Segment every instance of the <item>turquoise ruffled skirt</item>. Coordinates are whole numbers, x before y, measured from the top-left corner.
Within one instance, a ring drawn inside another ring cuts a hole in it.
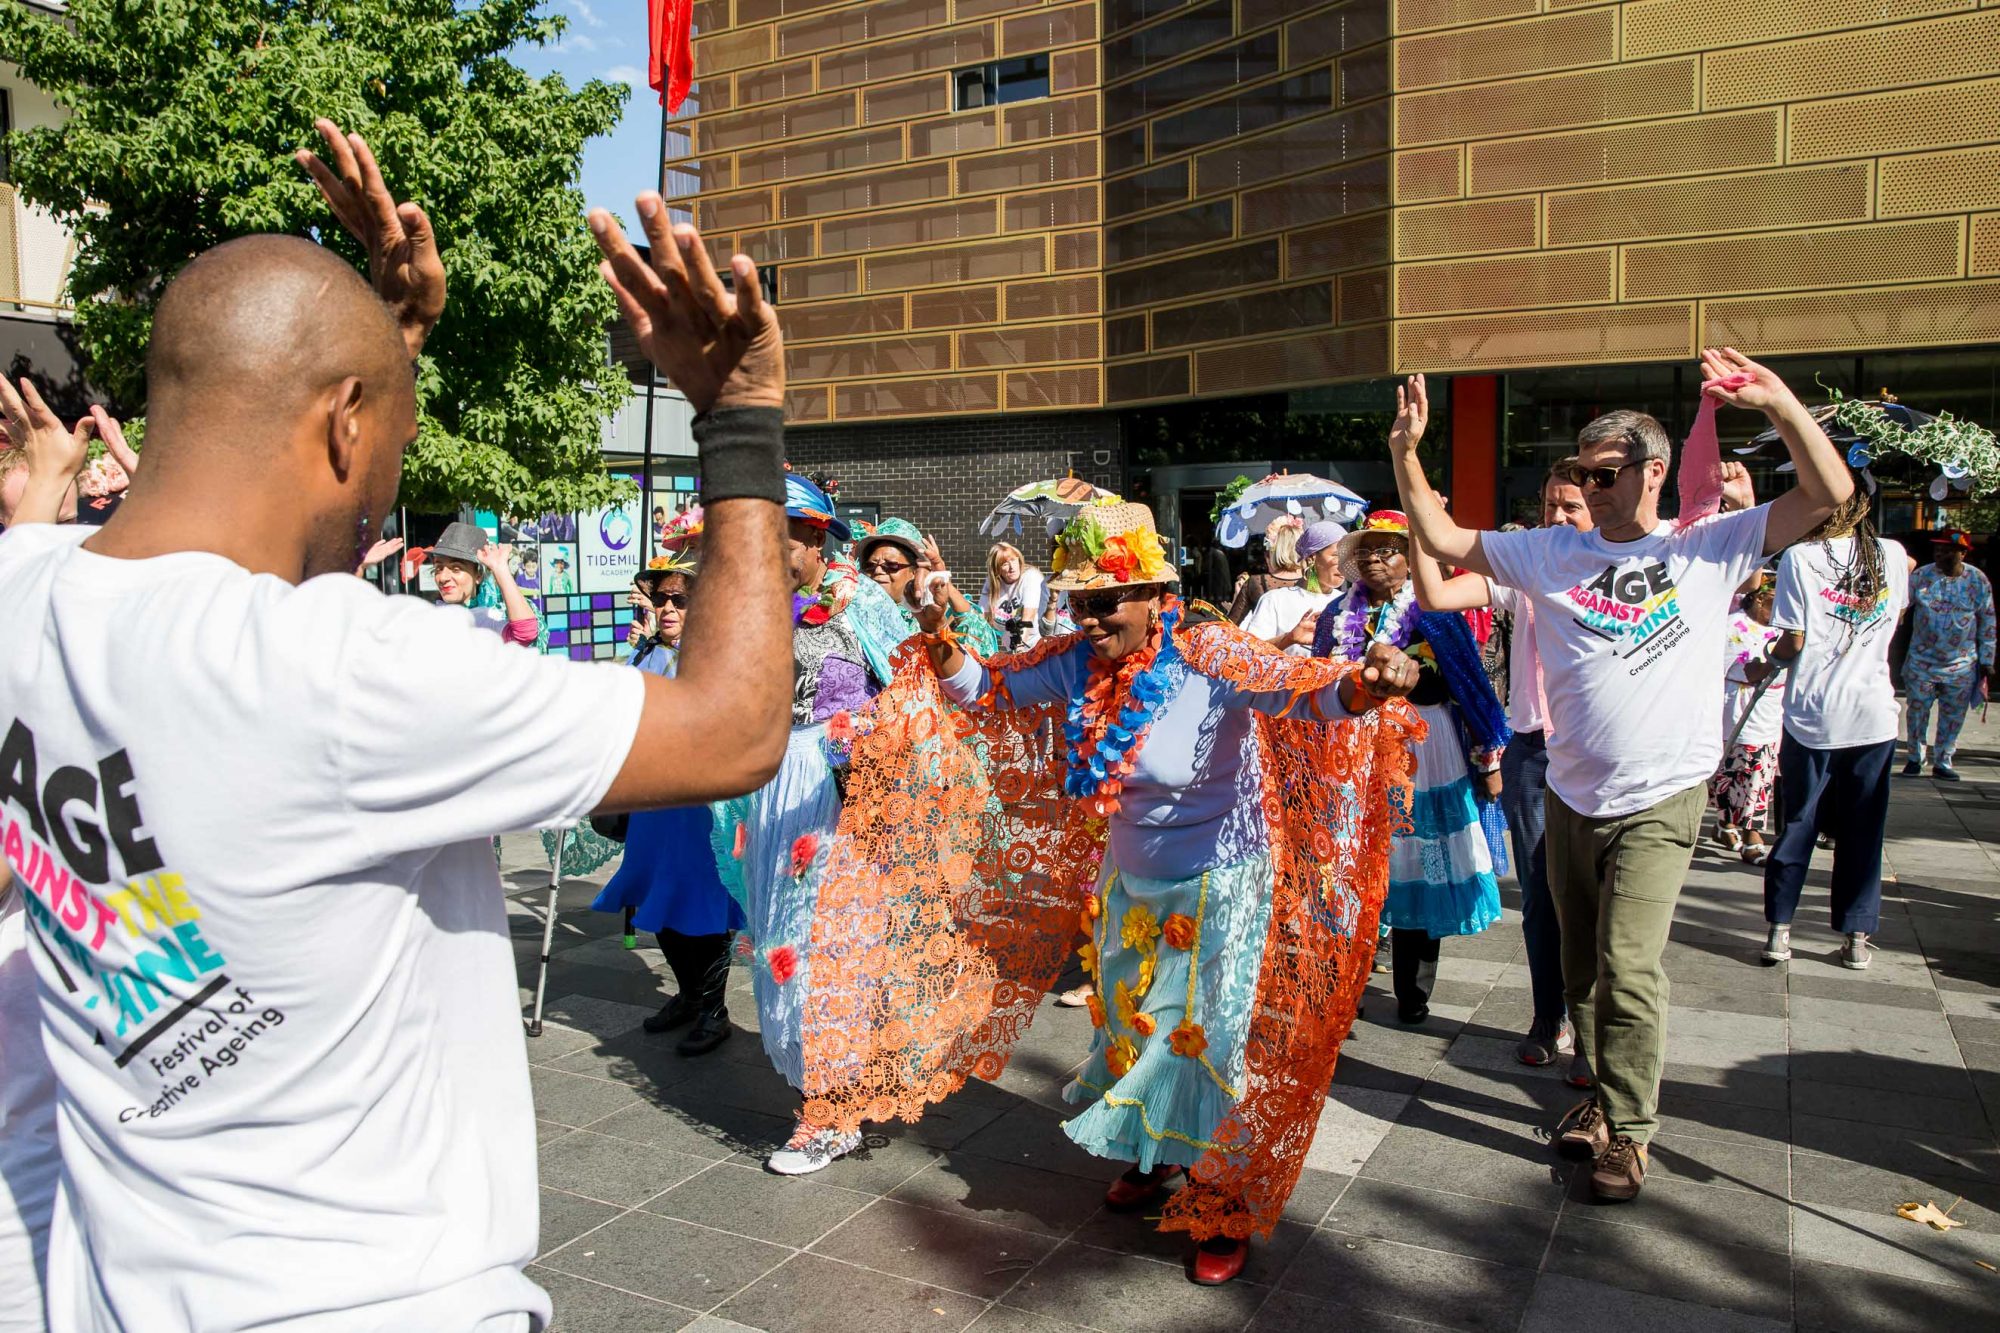
[[[1087,1061],[1064,1093],[1066,1101],[1090,1105],[1063,1126],[1070,1138],[1095,1155],[1151,1169],[1160,1164],[1194,1165],[1213,1145],[1213,1136],[1243,1093],[1246,1043],[1268,930],[1273,885],[1270,857],[1263,854],[1183,880],[1148,879],[1111,870],[1099,892],[1092,946],[1097,952],[1091,972],[1098,991],[1090,1012],[1097,1027]]]
[[[1390,881],[1382,921],[1385,927],[1424,931],[1435,938],[1479,933],[1501,917],[1501,904],[1491,856],[1482,827],[1457,723],[1446,705],[1431,705],[1417,709],[1429,728],[1426,738],[1415,743],[1415,767],[1411,832],[1391,838]]]
[[[784,758],[773,780],[752,794],[712,805],[715,863],[723,884],[747,918],[737,949],[748,954],[763,1046],[778,1072],[795,1088],[803,1089],[803,1008],[809,985],[811,928],[819,891],[841,807],[827,744],[825,723],[793,728]]]

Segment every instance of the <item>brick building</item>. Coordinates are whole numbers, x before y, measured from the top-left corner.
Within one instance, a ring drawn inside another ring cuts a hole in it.
[[[668,126],[667,192],[724,247],[756,257],[778,299],[790,352],[793,453],[844,478],[848,494],[959,532],[1007,489],[1085,451],[1193,545],[1204,538],[1208,494],[1232,474],[1290,459],[1376,490],[1390,377],[1421,370],[1443,379],[1437,465],[1467,518],[1499,520],[1586,418],[1611,405],[1641,406],[1684,429],[1695,401],[1694,350],[1724,342],[1776,361],[1811,397],[1814,381],[1993,423],[2000,402],[2000,8],[1970,0],[1778,0],[1757,6],[1713,0],[1105,0],[698,0],[695,97]],[[1889,527],[1933,519],[1908,499]]]

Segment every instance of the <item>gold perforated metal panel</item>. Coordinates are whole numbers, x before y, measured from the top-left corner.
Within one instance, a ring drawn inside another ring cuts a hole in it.
[[[1989,74],[2000,68],[2000,12],[1990,11],[1963,16],[1709,53],[1704,76],[1704,105],[1714,108],[1809,99],[1934,83]]]
[[[2000,207],[2000,145],[1981,148],[1882,160],[1880,167],[1880,214],[1885,217],[1962,211]]]
[[[1057,408],[1095,407],[1102,402],[1101,369],[1095,366],[1086,368],[1019,372],[1006,374],[1006,409],[1027,411]]]
[[[1390,258],[1391,216],[1387,212],[1368,215],[1289,233],[1285,238],[1285,275],[1294,279],[1387,262]]]
[[[1100,309],[1099,279],[1095,276],[1059,278],[1010,284],[1005,289],[1004,315],[1007,320],[1027,320],[1098,314]]]
[[[1054,270],[1061,272],[1095,268],[1099,263],[1100,239],[1097,232],[1074,232],[1056,235],[1053,240]]]
[[[1399,91],[1576,68],[1610,61],[1616,58],[1617,27],[1615,10],[1582,11],[1399,39],[1396,45],[1395,78]]]
[[[1377,376],[1388,371],[1388,325],[1380,325],[1351,329],[1339,329],[1284,340],[1202,350],[1195,353],[1195,388],[1201,394],[1231,393]]]
[[[780,270],[780,301],[814,300],[851,294],[859,290],[859,280],[855,261],[849,260],[832,263],[785,265]]]
[[[1756,110],[1688,119],[1589,130],[1525,139],[1473,144],[1469,149],[1468,184],[1470,194],[1512,193],[1527,190],[1733,170],[1779,163],[1780,111]]]
[[[925,251],[870,258],[864,261],[866,289],[872,292],[1041,274],[1046,268],[1046,242],[1039,236],[993,243],[944,247]]]
[[[1015,232],[1074,226],[1097,222],[1099,218],[1099,187],[1094,184],[1006,196],[1003,208],[1003,226],[1006,231]]]
[[[1093,321],[1085,323],[1021,326],[974,331],[957,335],[959,363],[965,369],[993,368],[1047,363],[1097,360],[1100,356],[1100,326]]]
[[[868,44],[820,57],[818,77],[822,88],[840,88],[937,69],[951,69],[991,59],[995,53],[995,34],[991,23]]]
[[[1404,147],[1439,142],[1519,134],[1695,111],[1697,59],[1683,58],[1639,66],[1623,65],[1493,84],[1400,95],[1397,100],[1396,145]]]
[[[753,70],[745,70],[735,75],[735,103],[741,107],[803,96],[814,91],[814,69],[812,60],[800,60]],[[704,110],[718,110],[723,108],[711,108],[704,105]]]
[[[837,420],[944,415],[965,412],[993,412],[999,409],[999,387],[997,374],[934,377],[911,381],[878,381],[835,386],[835,416]]]
[[[824,421],[829,416],[831,391],[825,386],[788,387],[785,396],[785,420],[789,423],[804,423]]]
[[[1463,148],[1457,144],[1444,147],[1402,152],[1395,154],[1394,175],[1395,202],[1403,204],[1458,197],[1461,190]]]
[[[1721,232],[1737,232],[1865,220],[1870,216],[1870,164],[1861,162],[1778,170],[1551,194],[1544,199],[1546,241],[1551,247]]]
[[[2000,214],[1989,214],[1972,219],[1969,252],[1969,273],[1976,275],[2000,273]]]
[[[744,152],[737,158],[736,175],[738,184],[749,185],[900,163],[903,157],[903,137],[899,128],[889,127]]]
[[[1396,373],[1501,370],[1520,367],[1678,359],[1693,355],[1694,304],[1632,305],[1396,322],[1395,329],[1395,369]],[[1759,342],[1730,344],[1763,348]]]
[[[777,311],[781,329],[787,342],[856,336],[896,331],[903,327],[904,299],[899,296],[829,302],[816,305],[778,304]],[[784,276],[781,270],[781,301]]]
[[[958,201],[919,209],[865,213],[828,220],[820,225],[820,252],[829,256],[973,239],[995,235],[998,230],[996,202],[990,199]]]
[[[1090,2],[1038,10],[1034,13],[1006,20],[1001,23],[1001,53],[1008,56],[1048,50],[1093,41],[1097,35],[1097,4]]]
[[[908,127],[911,158],[918,158],[962,153],[994,148],[1001,142],[997,109],[981,111],[916,122]],[[900,135],[902,130],[892,126],[887,132]]]
[[[745,232],[734,239],[734,244],[724,257],[725,264],[729,255],[741,251],[762,265],[814,257],[814,229],[809,225],[792,227],[777,227]]]
[[[1628,60],[1673,53],[1735,46],[1747,43],[1941,13],[1969,7],[1967,0],[1770,0],[1748,5],[1729,0],[1637,0],[1624,6],[1623,56]]]
[[[828,380],[900,375],[951,368],[951,338],[947,334],[845,342],[807,343],[786,347],[787,377],[800,381]]]
[[[1396,314],[1404,316],[1547,306],[1611,300],[1614,294],[1614,252],[1608,248],[1399,266],[1396,272]]]
[[[1191,392],[1191,364],[1186,354],[1111,365],[1105,371],[1106,402],[1127,403],[1185,396]]]
[[[706,197],[696,207],[696,217],[702,229],[728,229],[757,226],[774,220],[770,193],[766,190],[753,193]]]
[[[2000,282],[1961,282],[1914,288],[1822,293],[1703,303],[1703,344],[1758,348],[1764,355],[1807,352],[1989,343],[2000,340]]]
[[[1536,197],[1527,196],[1398,209],[1395,216],[1395,257],[1406,260],[1535,248],[1538,234]]]
[[[1901,282],[1957,276],[1964,232],[1959,218],[1909,223],[1873,224],[1810,232],[1776,233],[1625,247],[1623,289],[1628,300]]]
[[[1343,274],[1337,281],[1337,322],[1344,325],[1376,322],[1388,318],[1390,313],[1390,269],[1374,269],[1357,273]]]
[[[1421,29],[1482,22],[1513,16],[1533,14],[1537,8],[1536,0],[1394,0],[1394,32],[1410,33]]]
[[[1969,144],[1991,139],[2000,120],[2000,79],[1985,82],[1952,84],[1902,93],[1882,94],[1803,104],[1791,109],[1789,155],[1793,161],[1866,156]]]
[[[998,318],[998,289],[994,287],[952,289],[940,292],[914,293],[909,298],[911,328],[921,329],[992,323]]]
[[[691,42],[696,77],[711,77],[724,72],[771,61],[774,54],[773,28],[765,26],[723,33]]]

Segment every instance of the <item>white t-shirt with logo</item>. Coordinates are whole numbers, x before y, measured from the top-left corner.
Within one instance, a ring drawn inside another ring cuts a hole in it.
[[[1801,744],[1818,750],[1879,744],[1897,737],[1899,717],[1886,655],[1898,621],[1908,602],[1908,558],[1901,545],[1879,538],[1883,585],[1867,605],[1840,588],[1842,573],[1854,563],[1855,541],[1851,536],[1792,546],[1781,558],[1773,615],[1776,628],[1804,632],[1804,646],[1793,664],[1785,696],[1784,729]]]
[[[1588,818],[1609,819],[1643,810],[1710,778],[1720,763],[1723,736],[1711,721],[1723,712],[1723,680],[1716,663],[1735,589],[1762,560],[1766,505],[1678,527],[1663,524],[1637,542],[1610,542],[1596,529],[1584,533],[1567,526],[1481,536],[1496,581],[1521,590],[1533,603],[1544,687],[1554,738],[1549,747],[1548,784],[1569,807]]]
[[[0,841],[23,886],[53,1068],[64,1166],[47,1275],[53,1328],[218,1333],[248,1328],[526,1330],[547,1322],[549,1300],[521,1271],[537,1247],[535,1138],[512,952],[491,836],[580,818],[598,804],[629,750],[643,702],[640,673],[528,654],[414,597],[388,597],[344,574],[291,585],[202,552],[123,562],[81,548],[94,529],[30,527],[0,539]]]
[[[25,911],[18,888],[0,888],[0,1333],[43,1333],[42,1266],[60,1170],[55,1108],[55,1078],[44,1051],[34,965],[29,955]]]

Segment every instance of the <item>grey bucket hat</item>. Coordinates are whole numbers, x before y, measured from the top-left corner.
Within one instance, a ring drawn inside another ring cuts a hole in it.
[[[473,524],[462,522],[449,523],[429,552],[430,559],[450,558],[477,564],[480,550],[492,541],[484,530]]]

